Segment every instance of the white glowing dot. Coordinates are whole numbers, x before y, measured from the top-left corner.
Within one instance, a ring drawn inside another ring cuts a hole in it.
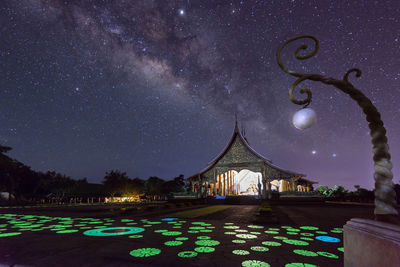
[[[179,10],[179,15],[183,16],[185,13],[186,12],[182,9]]]
[[[316,154],[316,151],[314,150],[313,149],[312,154]]]
[[[75,90],[78,91],[81,89],[78,87],[76,87]]]
[[[337,157],[337,155],[338,154],[334,153],[333,152],[332,157]]]

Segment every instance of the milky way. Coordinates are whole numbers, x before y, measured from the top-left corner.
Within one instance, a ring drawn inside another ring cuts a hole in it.
[[[316,83],[303,83],[313,91],[312,108],[317,112],[318,122],[309,129],[300,131],[291,124],[293,114],[300,108],[289,101],[288,90],[294,79],[281,71],[276,62],[276,51],[284,40],[302,34],[315,35],[321,42],[320,51],[315,57],[304,62],[297,62],[292,55],[297,45],[289,46],[282,56],[286,65],[295,70],[342,78],[348,69],[358,67],[364,72],[360,78],[351,78],[352,82],[370,98],[380,111],[387,129],[395,177],[393,182],[399,183],[400,133],[400,7],[400,1],[352,1],[348,3],[335,1],[70,1],[10,0],[0,3],[0,144],[14,147],[11,156],[40,171],[55,170],[77,178],[87,177],[90,182],[100,182],[106,171],[113,169],[125,170],[129,176],[145,178],[155,175],[168,180],[182,173],[188,177],[204,168],[225,146],[232,134],[236,113],[250,143],[253,148],[282,168],[306,174],[308,179],[332,186],[340,183],[351,190],[356,183],[367,188],[373,188],[372,148],[366,120],[355,102],[335,88]]]

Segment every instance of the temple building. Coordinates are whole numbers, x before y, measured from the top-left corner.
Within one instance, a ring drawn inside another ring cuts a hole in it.
[[[251,195],[266,198],[268,190],[280,192],[291,191],[308,192],[313,190],[312,184],[318,183],[304,179],[306,175],[282,169],[272,164],[272,161],[258,154],[255,150],[251,148],[244,134],[240,132],[236,120],[233,135],[225,149],[203,170],[187,179],[192,184],[192,191],[203,197],[210,196],[240,196]]]

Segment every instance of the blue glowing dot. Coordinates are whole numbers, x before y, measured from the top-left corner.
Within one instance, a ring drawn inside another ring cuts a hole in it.
[[[177,218],[163,218],[165,219],[161,219],[161,221],[174,221],[179,219]]]
[[[339,240],[341,239],[333,237],[329,236],[316,236],[315,238],[318,240],[325,242],[337,243],[341,241]]]

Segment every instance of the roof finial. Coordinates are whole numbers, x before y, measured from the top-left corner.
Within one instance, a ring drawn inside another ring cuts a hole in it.
[[[235,110],[235,132],[238,132],[239,131],[238,126],[237,116],[237,112]]]

